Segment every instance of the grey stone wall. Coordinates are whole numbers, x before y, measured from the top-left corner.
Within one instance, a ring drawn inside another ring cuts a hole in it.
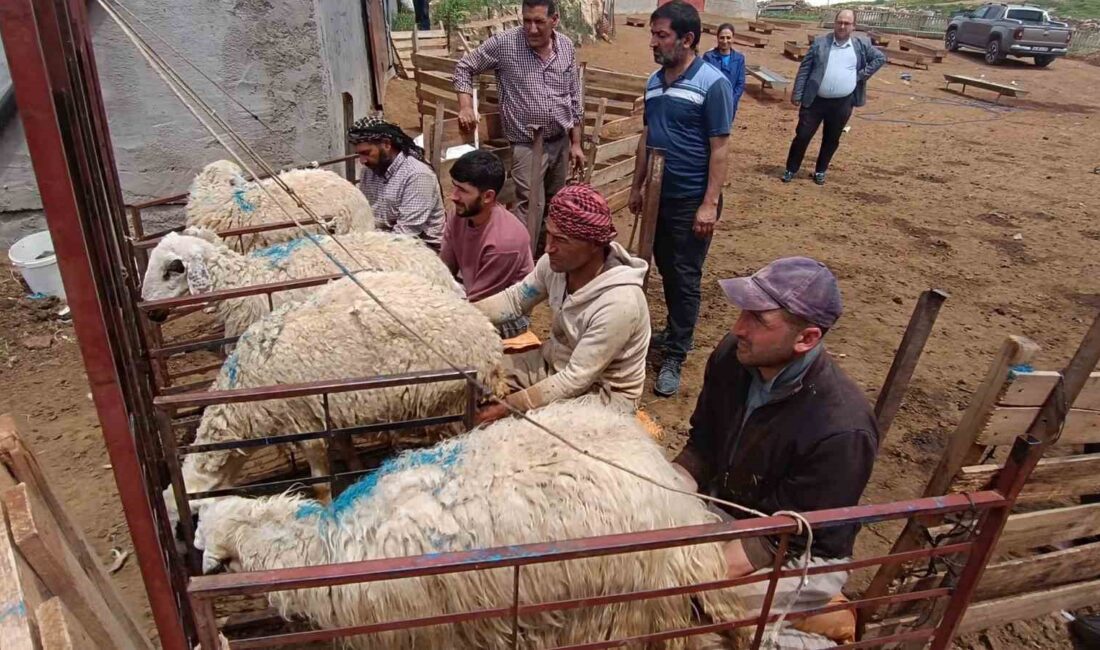
[[[362,3],[355,0],[276,1],[272,0],[131,0],[127,5],[164,38],[263,120],[274,132],[261,125],[155,39],[149,39],[167,60],[269,161],[281,166],[343,154],[342,91],[352,95],[357,109],[370,105],[371,71],[363,28]],[[209,161],[229,157],[162,83],[103,10],[93,3],[89,5],[97,64],[125,201],[138,202],[185,191],[196,172]],[[17,116],[0,127],[0,251],[19,234],[42,227],[41,206],[20,121]]]

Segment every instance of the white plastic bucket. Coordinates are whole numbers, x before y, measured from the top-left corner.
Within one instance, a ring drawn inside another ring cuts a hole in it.
[[[49,231],[41,231],[18,240],[9,250],[8,256],[14,266],[19,269],[32,292],[55,296],[65,299],[65,293]]]

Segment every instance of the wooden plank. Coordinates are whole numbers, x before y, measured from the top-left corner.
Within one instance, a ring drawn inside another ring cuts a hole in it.
[[[946,50],[938,45],[933,45],[910,39],[899,39],[899,48],[904,51],[913,51],[931,57],[934,62],[941,62],[946,55]]]
[[[784,41],[784,54],[796,60],[801,60],[805,55],[808,52],[809,46],[800,44],[792,40]]]
[[[4,491],[1,497],[10,523],[12,538],[17,548],[49,590],[61,598],[80,622],[99,648],[126,649],[149,648],[147,642],[137,643],[126,634],[121,623],[64,542],[56,524],[45,508],[27,489],[24,483]]]
[[[615,100],[632,104],[643,95],[644,89],[640,92],[636,92],[632,90],[626,90],[610,88],[600,86],[586,85],[586,95],[595,99],[606,98],[610,100]]]
[[[1036,591],[1100,576],[1100,541],[1065,549],[991,564],[987,567],[979,584],[974,599],[985,600],[1018,594],[1025,591]],[[1100,603],[1100,592],[1096,600]]]
[[[629,199],[631,187],[627,187],[605,195],[609,207],[612,214],[628,207]]]
[[[959,630],[959,634],[966,634],[1009,623],[1038,617],[1061,610],[1071,610],[1097,604],[1100,592],[1100,579],[1087,582],[1077,583],[1044,591],[975,603],[968,608]]]
[[[633,173],[635,161],[634,156],[594,171],[590,184],[596,188]]]
[[[978,443],[992,446],[1012,444],[1016,437],[1024,433],[1039,412],[1039,407],[999,407],[994,409],[989,422],[978,438]],[[1059,441],[1063,444],[1079,444],[1100,442],[1100,410],[1083,410],[1075,408],[1068,413]]]
[[[1006,392],[999,404],[1006,406],[1041,406],[1047,395],[1056,383],[1061,374],[1056,371],[1031,371],[1029,372],[1017,372],[1013,383]],[[1089,377],[1073,406],[1080,409],[1100,410],[1100,372],[1094,372]]]
[[[1027,91],[1015,86],[1007,85],[963,75],[953,74],[944,74],[944,78],[947,83],[959,83],[964,85],[964,91],[966,86],[973,86],[997,92],[1000,94],[1016,97],[1021,97],[1029,93]]]
[[[62,602],[60,598],[54,597],[37,607],[36,614],[41,632],[42,650],[98,650],[96,646],[89,635]]]
[[[640,132],[644,125],[644,115],[634,115],[632,116],[608,121],[604,123],[599,132],[601,140],[613,140],[627,135],[633,133]]]
[[[440,72],[452,75],[459,60],[437,56],[432,56],[415,52],[412,57],[413,64],[418,71]]]
[[[771,34],[775,28],[773,25],[762,21],[748,21],[748,30],[764,34]]]
[[[768,43],[769,39],[765,37],[748,34],[741,32],[737,32],[734,36],[734,42],[739,44],[752,46],[758,48],[764,48]]]
[[[0,506],[0,639],[4,650],[36,650],[38,634],[35,623],[34,611],[45,598],[45,592],[34,573],[18,553],[11,538],[7,522]]]
[[[877,48],[886,56],[888,63],[921,69],[928,69],[927,57],[923,55],[912,52],[906,52],[891,50],[882,47]]]
[[[53,520],[59,528],[64,541],[111,610],[116,613],[134,645],[143,648],[149,648],[147,639],[137,626],[132,613],[122,602],[108,576],[81,530],[76,526],[64,507],[53,492],[47,479],[36,459],[19,436],[12,417],[0,414],[0,465],[6,466],[15,479],[27,485],[36,496],[44,502]]]
[[[594,159],[594,163],[599,164],[624,155],[631,155],[635,154],[640,137],[640,133],[631,136],[599,145],[596,149],[596,154]]]
[[[1010,516],[1003,530],[996,549],[998,554],[1025,550],[1100,534],[1100,503],[1095,503],[1014,514]],[[929,529],[929,534],[934,538],[947,532],[953,525],[940,525]]]
[[[1032,502],[1047,499],[1063,498],[1087,494],[1100,493],[1100,453],[1053,458],[1045,458],[1039,461],[1020,494],[1019,502]],[[991,484],[999,473],[1000,467],[996,465],[979,465],[963,467],[951,488],[951,492],[971,492],[978,491]]]
[[[597,67],[587,66],[585,74],[586,84],[603,88],[633,92],[637,95],[643,95],[648,81],[647,76],[614,71]]]
[[[448,93],[452,98],[456,98],[452,77],[440,73],[427,71],[418,68],[415,77],[418,90],[425,89],[429,89],[443,93]]]
[[[867,34],[872,44],[881,48],[887,47],[891,41],[891,37],[888,35],[873,31],[869,31]]]

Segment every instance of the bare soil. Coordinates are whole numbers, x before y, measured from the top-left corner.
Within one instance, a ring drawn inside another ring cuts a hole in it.
[[[881,502],[917,496],[997,347],[1010,333],[1029,336],[1043,347],[1036,366],[1056,369],[1066,361],[1100,305],[1100,178],[1093,171],[1100,163],[1100,86],[1094,65],[1062,59],[1045,70],[1013,60],[998,68],[985,65],[978,53],[957,53],[925,72],[888,64],[871,80],[868,105],[856,111],[823,188],[803,177],[786,186],[778,180],[798,113],[779,90],[762,91],[751,78],[737,116],[725,206],[704,273],[702,311],[680,396],[667,400],[647,394],[645,408],[669,431],[670,454],[680,444],[699,389],[706,356],[730,326],[735,314],[716,286],[716,279],[748,273],[780,255],[806,254],[826,262],[840,278],[847,311],[828,339],[828,347],[873,399],[881,385],[918,293],[932,286],[950,293],[904,405],[882,450],[864,501]],[[56,489],[107,565],[112,547],[132,550],[71,326],[45,319],[4,267],[0,274],[0,412],[12,412],[23,426]],[[1070,647],[1061,621],[1050,616],[959,639],[959,647],[996,649]],[[616,42],[583,47],[581,57],[592,65],[647,75],[654,69],[646,31],[620,23]],[[941,89],[944,72],[968,74],[1029,89],[1027,99],[991,104],[991,95],[975,88],[965,96]],[[776,30],[765,49],[744,48],[748,60],[793,78],[798,63],[782,57],[783,40],[804,41],[804,30]],[[153,635],[139,573],[132,557],[114,577],[125,600]],[[408,128],[416,128],[412,82],[390,82],[386,113]],[[869,527],[858,540],[860,554],[886,550],[898,527]],[[650,299],[655,326],[663,324],[664,308],[659,283],[652,284]],[[47,349],[26,349],[25,339],[44,335],[52,338]],[[619,216],[620,231],[629,231],[629,219]],[[804,168],[811,168],[814,144]]]

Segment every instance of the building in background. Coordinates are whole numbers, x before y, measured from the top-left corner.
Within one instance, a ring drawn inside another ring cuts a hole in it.
[[[154,38],[147,39],[206,100],[273,164],[280,166],[335,157],[345,152],[346,122],[380,106],[390,66],[387,25],[382,0],[271,2],[264,0],[132,0],[126,5],[154,30],[273,129],[262,126]],[[106,110],[125,202],[136,203],[185,191],[198,170],[210,161],[228,157],[155,74],[116,25],[95,2],[88,9]],[[7,59],[0,66],[0,252],[21,236],[44,228],[41,206],[22,127],[13,100]],[[178,208],[162,215],[167,221],[177,217]]]

